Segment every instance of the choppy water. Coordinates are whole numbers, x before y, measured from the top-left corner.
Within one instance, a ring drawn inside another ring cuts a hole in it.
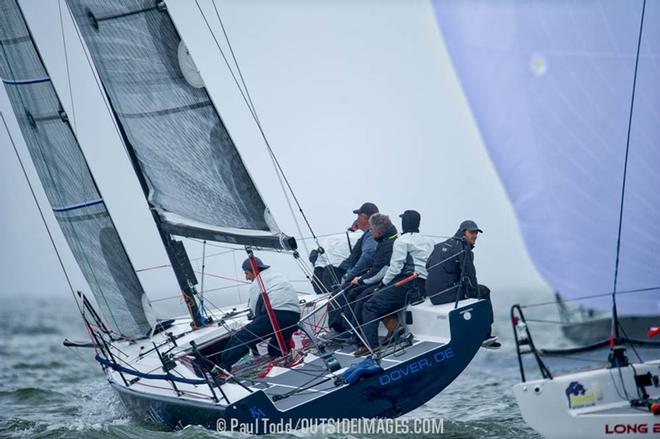
[[[178,438],[207,437],[245,437],[237,433],[214,433],[195,427],[173,432],[138,423],[130,418],[118,398],[106,383],[100,370],[86,349],[73,350],[63,347],[62,340],[66,337],[84,340],[85,334],[71,297],[53,299],[22,297],[4,299],[0,315],[0,437],[47,438],[51,437],[82,438],[98,437],[127,438],[161,437]],[[510,335],[511,331],[506,318],[509,309],[502,306],[498,311],[499,321],[496,329],[506,345],[499,351],[482,350],[463,374],[442,393],[408,417],[444,418],[444,438],[534,438],[538,436],[524,424],[514,400],[511,388],[520,378]],[[304,432],[290,437],[306,437]]]

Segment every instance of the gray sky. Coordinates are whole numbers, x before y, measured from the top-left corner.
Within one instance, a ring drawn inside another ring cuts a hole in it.
[[[428,1],[381,1],[319,2],[217,1],[263,126],[317,234],[340,232],[354,219],[351,211],[365,201],[372,201],[398,221],[398,213],[411,208],[421,211],[423,234],[452,235],[461,219],[472,218],[485,230],[478,243],[476,257],[479,280],[496,290],[548,291],[524,250],[510,203],[485,150],[449,60]],[[127,157],[106,110],[66,10],[63,19],[73,89],[69,90],[57,1],[24,0],[20,2],[67,113],[74,116],[78,137],[136,269],[168,263]],[[15,156],[3,128],[0,132],[1,211],[0,246],[0,275],[4,282],[1,294],[69,294]],[[200,71],[209,91],[259,189],[283,231],[298,235],[263,143],[194,1],[168,1],[170,12]],[[57,227],[35,173],[3,88],[0,92],[0,106],[20,150],[76,287],[88,290]],[[168,268],[139,273],[151,299],[178,295],[176,283]],[[245,253],[209,258],[206,271],[234,278]],[[294,279],[304,279],[289,256],[265,254],[261,256]],[[199,1],[218,37],[222,35],[210,0]],[[234,301],[235,289],[209,295],[219,302]],[[192,258],[201,255],[201,245],[186,242]],[[232,285],[209,277],[207,288]],[[208,254],[223,250],[208,247]]]

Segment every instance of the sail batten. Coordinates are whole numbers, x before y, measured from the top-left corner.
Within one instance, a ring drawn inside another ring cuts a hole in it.
[[[108,326],[118,333],[128,337],[145,337],[151,329],[151,309],[145,294],[91,173],[68,119],[33,41],[16,0],[0,0],[0,74],[29,152],[55,217]]]
[[[66,206],[58,207],[53,206],[52,209],[55,212],[66,212],[79,209],[97,204],[103,203],[103,199],[99,198],[94,200],[90,200]]]
[[[88,15],[93,22],[97,24],[105,21],[123,18],[129,17],[138,14],[160,9],[165,6],[159,6],[155,5],[153,6],[139,9],[131,10],[121,13],[99,16],[94,15],[91,11],[88,11]]]
[[[243,160],[204,86],[201,78],[163,3],[155,3],[150,0],[67,0],[90,53],[123,135],[137,162],[136,170],[147,183],[147,198],[162,220],[160,229],[176,235],[266,247],[283,248],[280,233],[244,164]]]
[[[2,79],[2,83],[9,85],[26,85],[50,81],[50,77],[37,77],[39,78],[19,79]]]

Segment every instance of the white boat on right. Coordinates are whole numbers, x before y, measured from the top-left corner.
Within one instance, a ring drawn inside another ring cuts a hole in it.
[[[513,391],[524,419],[535,431],[548,438],[567,438],[642,437],[660,437],[660,387],[658,387],[658,376],[660,372],[660,359],[621,367],[615,367],[591,370],[544,379],[525,382],[515,385]],[[646,398],[641,394],[646,391]]]
[[[627,367],[591,370],[549,379],[530,381],[515,385],[513,389],[525,422],[546,438],[564,438],[643,437],[660,437],[660,402],[655,402],[657,414],[654,415],[648,404],[643,404],[638,392],[642,389],[647,390],[649,399],[660,400],[660,389],[657,385],[660,368],[660,359],[639,364],[631,364]],[[649,381],[650,386],[640,386],[637,376],[656,382]]]
[[[572,438],[641,437],[660,437],[660,359],[643,362],[633,344],[630,349],[640,362],[631,362],[621,336],[612,338],[608,359],[609,366],[554,375],[544,360],[544,352],[535,346],[521,307],[515,304],[511,311],[515,342],[522,382],[512,388],[524,421],[545,438]],[[535,360],[542,379],[527,380],[526,374],[529,370],[522,358],[530,354]],[[567,355],[575,354],[591,348],[580,347],[562,350]],[[649,329],[648,339],[660,334],[660,326]]]

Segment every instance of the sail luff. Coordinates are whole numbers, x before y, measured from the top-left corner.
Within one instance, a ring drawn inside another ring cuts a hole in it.
[[[142,337],[147,335],[151,328],[150,318],[151,312],[150,305],[101,195],[34,41],[19,5],[15,0],[0,0],[0,49],[0,74],[25,141],[53,212],[108,325],[123,336]]]

